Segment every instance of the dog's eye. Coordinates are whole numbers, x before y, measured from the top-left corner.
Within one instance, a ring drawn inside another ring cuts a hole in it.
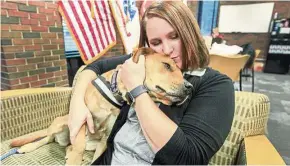
[[[171,71],[172,70],[170,65],[167,63],[163,62],[163,64],[166,69]]]

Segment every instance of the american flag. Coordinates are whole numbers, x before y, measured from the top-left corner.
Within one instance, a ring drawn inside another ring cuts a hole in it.
[[[62,0],[58,2],[59,7],[59,11],[65,20],[69,30],[75,41],[82,58],[85,64],[88,64],[99,58],[107,52],[111,48],[116,44],[116,33],[114,27],[114,22],[108,1],[103,0],[91,1],[75,0],[71,1],[67,0]]]

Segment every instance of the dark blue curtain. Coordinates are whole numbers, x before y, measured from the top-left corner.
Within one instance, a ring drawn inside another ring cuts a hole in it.
[[[211,35],[212,29],[216,27],[217,25],[217,17],[218,13],[219,1],[199,1],[198,10],[198,22],[201,29],[201,31],[202,35],[206,36]]]

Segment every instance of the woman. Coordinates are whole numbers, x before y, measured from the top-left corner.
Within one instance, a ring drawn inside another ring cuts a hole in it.
[[[189,100],[181,106],[167,106],[162,104],[158,105],[154,103],[146,92],[141,94],[135,99],[136,101],[133,106],[126,105],[122,108],[119,116],[107,141],[108,145],[106,151],[92,164],[188,164],[207,164],[212,156],[219,150],[226,138],[230,130],[234,112],[234,91],[232,83],[228,77],[217,72],[207,67],[209,60],[208,51],[202,37],[197,23],[191,11],[182,2],[176,1],[155,2],[147,9],[142,18],[141,23],[141,34],[139,47],[143,47],[147,45],[157,52],[162,52],[167,54],[175,61],[177,66],[184,72],[184,77],[193,84],[194,89]],[[121,68],[120,73],[121,78],[127,89],[131,90],[143,84],[145,76],[144,58],[142,55],[139,61],[136,65],[130,58],[130,54],[126,56],[118,56],[97,61],[88,66],[81,74],[77,82],[74,93],[71,100],[69,126],[71,133],[71,138],[72,142],[79,129],[83,123],[87,122],[90,132],[93,132],[92,117],[84,103],[84,95],[87,84],[92,80],[95,79],[97,74],[101,74],[116,67],[116,65],[124,63]]]

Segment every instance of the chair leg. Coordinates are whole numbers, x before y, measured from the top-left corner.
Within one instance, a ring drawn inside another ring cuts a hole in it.
[[[243,69],[241,69],[240,72],[240,78],[239,82],[240,86],[240,91],[242,91],[242,73]]]
[[[248,68],[245,69],[246,75],[246,81],[248,81]]]
[[[254,68],[252,68],[252,92],[254,92]]]

